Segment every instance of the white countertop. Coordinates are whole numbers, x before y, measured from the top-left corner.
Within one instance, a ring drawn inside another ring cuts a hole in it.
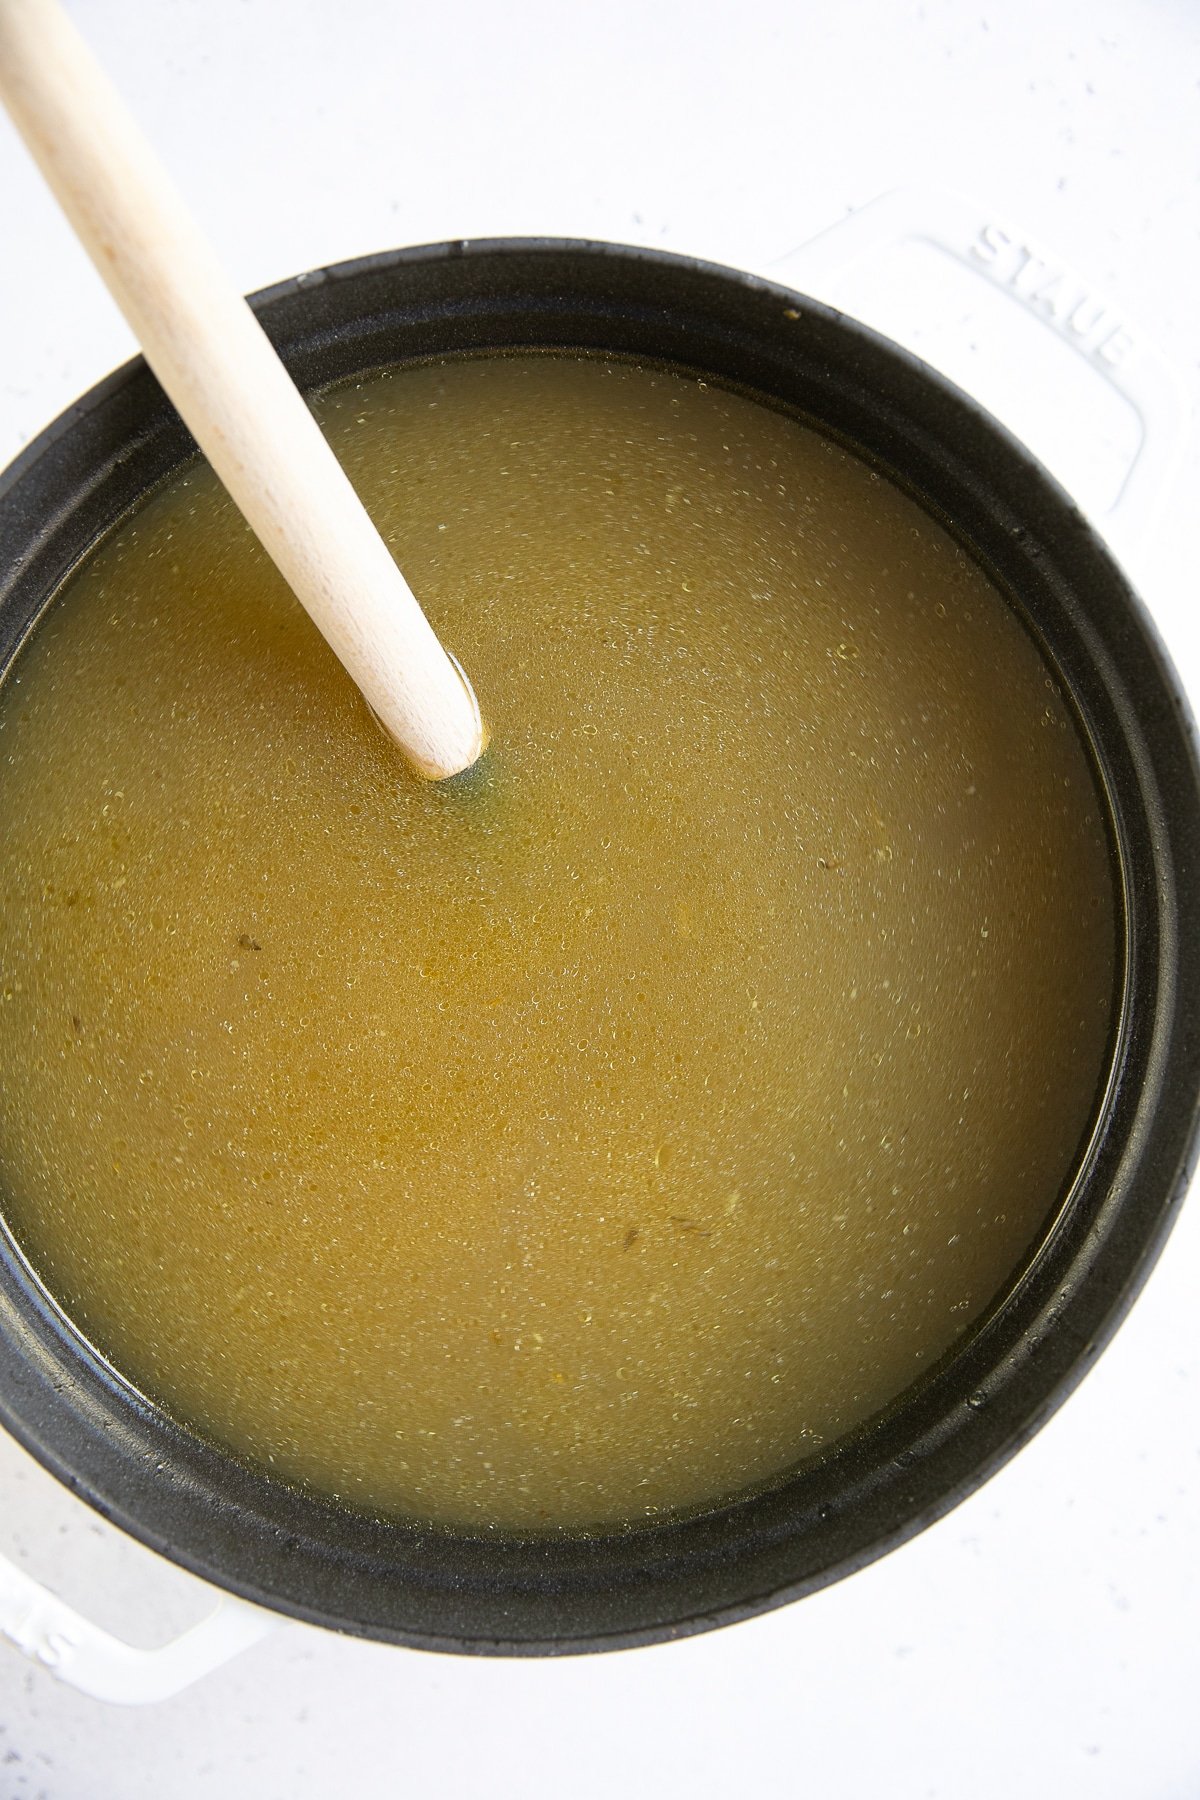
[[[1188,0],[925,0],[784,0],[450,3],[419,9],[376,0],[76,0],[73,10],[246,290],[310,267],[402,243],[508,233],[589,236],[660,245],[800,281],[794,246],[896,183],[956,189],[1073,265],[1172,360],[1186,396],[1200,360],[1200,17]],[[558,1662],[481,1662],[398,1651],[289,1624],[175,1700],[124,1710],[80,1697],[0,1642],[0,1800],[305,1799],[334,1792],[473,1800],[673,1800],[811,1794],[818,1800],[1189,1800],[1200,1792],[1200,1353],[1200,1208],[1193,1199],[1136,1308],[1097,1368],[1038,1438],[982,1490],[922,1537],[846,1582],[779,1613],[678,1645]],[[127,333],[4,122],[0,120],[0,463],[131,349]],[[848,280],[844,300],[934,355],[940,343],[956,377],[987,395],[1092,499],[1116,483],[1113,444],[1087,427],[1075,369],[1048,383],[1019,329],[998,363],[988,308],[937,276],[894,271]],[[0,1436],[0,1548],[103,1623],[151,1645],[205,1610],[207,1590],[100,1523]],[[1200,455],[1194,443],[1152,539],[1120,544],[1194,699],[1200,694],[1195,568],[1200,551]]]

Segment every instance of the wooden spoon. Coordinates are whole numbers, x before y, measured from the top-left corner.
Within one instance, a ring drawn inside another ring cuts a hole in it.
[[[113,89],[55,0],[0,0],[0,96],[77,234],[137,336],[147,360],[234,500],[386,729],[418,772],[431,779],[445,778],[473,765],[487,741],[474,691],[459,665],[443,648],[252,311],[228,281],[208,244]]]

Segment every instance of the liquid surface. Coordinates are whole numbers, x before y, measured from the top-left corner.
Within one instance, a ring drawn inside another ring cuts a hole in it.
[[[594,359],[527,356],[413,368],[325,396],[324,426],[439,631],[473,676],[494,740],[481,770],[447,787],[412,779],[206,469],[195,466],[98,552],[51,610],[0,694],[0,1185],[10,1226],[53,1293],[119,1370],[186,1422],[277,1474],[359,1507],[477,1527],[589,1526],[712,1501],[782,1470],[877,1410],[939,1356],[1004,1285],[1070,1177],[1104,1069],[1114,974],[1114,910],[1100,806],[1061,692],[998,593],[935,523],[851,456],[794,422],[696,379]]]

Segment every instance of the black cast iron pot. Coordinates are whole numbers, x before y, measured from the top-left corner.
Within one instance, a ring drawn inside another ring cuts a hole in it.
[[[1144,613],[1111,558],[1064,494],[1019,445],[966,398],[897,348],[825,307],[756,279],[672,256],[607,246],[511,241],[398,251],[303,276],[257,296],[255,308],[301,387],[310,389],[410,358],[527,345],[590,347],[690,366],[795,410],[859,451],[916,496],[991,571],[1065,680],[1109,804],[1112,853],[1123,900],[1122,999],[1108,1095],[1077,1175],[1019,1276],[957,1348],[884,1414],[778,1484],[694,1517],[592,1536],[474,1536],[362,1518],[268,1480],[181,1429],[111,1373],[42,1291],[10,1239],[0,1231],[0,1419],[47,1467],[118,1526],[200,1575],[271,1608],[355,1633],[428,1648],[524,1654],[620,1647],[700,1630],[798,1597],[851,1572],[944,1514],[1025,1443],[1085,1372],[1133,1299],[1164,1238],[1191,1171],[1200,1084],[1200,787],[1191,726],[1177,683]],[[109,528],[194,451],[188,434],[139,359],[94,389],[29,447],[0,484],[0,671],[66,575]]]

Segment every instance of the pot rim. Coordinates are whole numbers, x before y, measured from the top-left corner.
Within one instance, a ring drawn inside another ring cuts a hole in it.
[[[599,349],[618,320],[634,354],[699,368],[817,422],[920,499],[996,577],[1071,688],[1113,809],[1129,920],[1126,1019],[1102,1122],[1061,1220],[990,1315],[890,1410],[783,1483],[689,1518],[572,1538],[504,1538],[374,1523],[262,1478],[173,1424],[119,1378],[62,1317],[0,1225],[0,1421],[60,1479],[121,1528],[203,1578],[293,1617],[423,1648],[530,1654],[630,1647],[729,1623],[815,1590],[875,1559],[947,1512],[1015,1453],[1066,1398],[1120,1322],[1153,1264],[1196,1164],[1200,1103],[1200,949],[1200,773],[1187,703],[1149,617],[1099,538],[1063,490],[1008,430],[918,358],[835,309],[754,275],[662,251],[580,240],[496,238],[386,251],[297,276],[250,297],[305,388],[330,385],[330,357],[396,341],[448,340],[441,353],[544,343],[544,329],[577,331],[553,346]],[[190,452],[190,441],[139,356],[109,375],[46,427],[0,476],[0,670],[79,559]],[[539,334],[516,342],[466,340],[518,318]],[[795,376],[786,396],[755,380],[766,368]],[[422,1605],[396,1608],[396,1585],[425,1595]],[[642,349],[666,334],[683,356]],[[822,394],[836,416],[803,405]],[[399,358],[358,363],[362,375]],[[944,510],[951,488],[965,510]]]

